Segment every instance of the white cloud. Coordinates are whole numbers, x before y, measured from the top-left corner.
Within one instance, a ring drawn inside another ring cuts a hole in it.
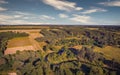
[[[2,11],[6,11],[8,9],[1,7],[0,8],[0,13]]]
[[[14,18],[22,18],[24,16],[22,15],[13,15]]]
[[[49,23],[37,22],[33,22],[22,20],[8,20],[6,21],[1,21],[1,24],[5,24],[6,26],[6,24],[11,25],[15,25],[20,24],[21,25],[25,24],[29,24],[32,25],[30,24],[36,25],[47,24],[51,24]]]
[[[0,21],[7,20],[13,18],[12,16],[6,15],[0,15]]]
[[[56,18],[46,15],[42,15],[41,14],[40,19],[46,20],[47,19],[51,19],[52,20]]]
[[[120,7],[120,1],[119,0],[115,1],[104,2],[98,3],[106,6],[113,6]]]
[[[0,0],[0,4],[4,4],[8,3],[8,2],[4,0]]]
[[[59,14],[59,17],[62,18],[68,18],[68,15],[64,14]]]
[[[34,15],[34,14],[26,12],[14,11],[15,14],[24,15],[24,16],[27,15]]]
[[[13,17],[13,15],[9,16],[11,15],[0,15],[1,19],[0,17],[0,24],[6,24],[10,25],[21,24],[37,24],[35,25],[42,24],[50,24],[50,23],[36,22],[27,20],[19,19],[15,19],[19,17],[19,16],[14,17],[16,16]]]
[[[0,0],[0,5],[3,4],[9,3],[8,2],[4,0]],[[3,11],[9,10],[6,8],[0,7],[0,12]]]
[[[81,13],[84,14],[89,14],[97,12],[106,12],[107,10],[100,8],[94,8],[87,10]]]
[[[26,19],[34,19],[39,18],[39,15],[38,15],[31,13],[25,12],[16,11],[12,12],[13,14],[12,13],[13,17],[13,18],[17,18]]]
[[[73,16],[74,17],[70,18],[70,20],[81,23],[86,24],[95,24],[95,23],[91,21],[91,17],[89,16],[81,15],[73,14]]]
[[[39,15],[30,13],[22,12],[20,13],[12,12],[12,14],[0,14],[0,24],[11,24],[9,25],[14,24],[14,25],[17,24],[51,24],[47,22],[43,23],[45,22],[39,22],[40,18],[39,19]],[[43,19],[53,19],[55,18],[45,15],[41,15],[45,18]],[[28,14],[29,14],[29,15],[28,16]]]
[[[65,0],[43,0],[44,3],[51,6],[55,8],[55,9],[69,11],[76,10],[79,11],[77,10],[82,10],[84,8],[80,7],[78,7],[77,8],[76,3],[67,1]]]

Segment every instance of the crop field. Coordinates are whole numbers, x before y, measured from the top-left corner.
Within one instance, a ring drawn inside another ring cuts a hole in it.
[[[13,29],[11,30],[0,30],[0,32],[9,32],[7,31],[11,32],[10,31],[16,32],[20,32],[20,33],[24,32],[29,34],[29,36],[25,37],[18,37],[8,40],[7,47],[5,51],[5,55],[10,54],[14,54],[18,51],[31,50],[38,50],[42,47],[39,47],[43,45],[40,43],[39,45],[39,42],[35,41],[35,38],[39,37],[43,37],[43,35],[39,33],[40,31],[40,29],[33,29],[29,30],[27,29],[28,30],[24,30],[14,29],[16,30]]]
[[[8,41],[7,49],[8,48],[16,47],[23,46],[27,46],[32,45],[29,39],[29,37],[18,37],[20,38],[15,38]]]

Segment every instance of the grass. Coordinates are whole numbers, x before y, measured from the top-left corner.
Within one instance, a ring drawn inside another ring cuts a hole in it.
[[[105,57],[106,58],[110,60],[115,59],[115,61],[120,63],[120,48],[118,48],[110,46],[107,46],[104,48],[95,47],[94,51],[97,52],[103,53]]]
[[[26,46],[31,45],[31,44],[28,37],[18,37],[20,38],[16,38],[9,40],[7,47],[8,48],[17,47],[22,46]]]

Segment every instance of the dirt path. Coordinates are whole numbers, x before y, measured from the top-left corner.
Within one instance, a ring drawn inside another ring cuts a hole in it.
[[[35,49],[35,50],[39,50],[43,51],[39,44],[35,39],[35,38],[40,37],[41,37],[40,33],[29,33],[29,39],[31,43]]]

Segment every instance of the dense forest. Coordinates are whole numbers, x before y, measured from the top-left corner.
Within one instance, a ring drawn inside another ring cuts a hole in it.
[[[115,48],[119,48],[120,51],[120,27],[108,27],[110,26],[93,27],[85,26],[87,27],[81,26],[49,26],[49,28],[40,28],[40,32],[38,32],[44,36],[45,37],[38,37],[34,39],[39,43],[44,42],[45,44],[46,45],[42,46],[41,45],[43,52],[40,50],[34,51],[28,50],[30,51],[17,51],[16,54],[12,54],[4,55],[4,51],[6,50],[8,40],[18,37],[25,37],[30,36],[26,33],[12,32],[1,32],[0,35],[0,75],[7,75],[7,73],[12,72],[16,72],[17,74],[18,75],[120,75],[120,62],[117,62],[113,57],[111,60],[106,58],[104,54],[100,52],[96,52],[95,49],[96,47],[104,50],[105,47],[110,46]],[[78,48],[74,47],[77,46],[78,46]],[[120,58],[116,58],[119,59],[120,59]]]

